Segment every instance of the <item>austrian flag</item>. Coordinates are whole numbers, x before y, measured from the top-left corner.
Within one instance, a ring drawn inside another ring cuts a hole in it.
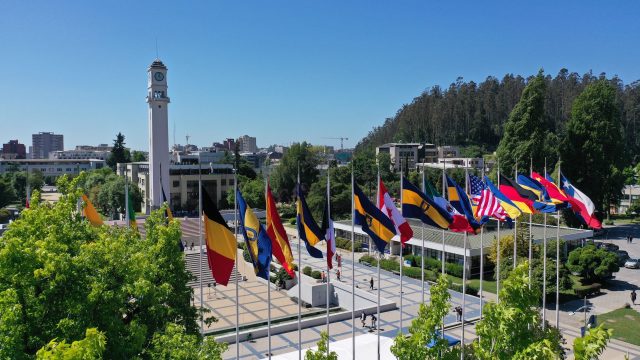
[[[404,217],[400,213],[396,207],[381,179],[379,181],[378,208],[392,220],[400,236],[402,246],[404,247],[405,243],[413,237],[413,233],[412,229]]]

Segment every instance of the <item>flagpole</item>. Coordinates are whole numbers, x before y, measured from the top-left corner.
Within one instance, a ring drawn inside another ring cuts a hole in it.
[[[532,245],[533,245],[532,240],[532,215],[530,212],[529,217],[529,255],[528,253],[529,261],[529,289],[531,289],[532,283],[532,252],[533,254]],[[532,157],[530,157],[530,177],[533,172],[532,163]]]
[[[124,181],[125,185],[125,225],[130,227],[130,217],[129,210],[128,197],[128,187],[127,176],[125,172],[125,177]]]
[[[326,330],[328,339],[327,344],[327,357],[330,353],[330,336],[330,322],[329,318],[330,306],[330,290],[329,292],[330,284],[330,272],[329,263],[330,259],[327,258],[326,289]],[[326,192],[327,198],[327,223],[328,225],[331,218],[330,209],[331,209],[330,202],[330,169],[331,168],[327,167],[327,188]],[[330,256],[330,251],[329,251],[332,246],[329,242],[325,233],[325,242],[327,246],[327,257]]]
[[[236,267],[235,282],[236,287],[235,291],[236,301],[236,338],[236,359],[239,359],[239,287],[240,285],[238,279],[239,272],[238,271],[238,260],[236,260],[235,267]],[[234,229],[234,237],[237,241],[238,216],[237,195],[237,169],[233,169],[234,177],[234,216],[235,220]]]
[[[518,218],[514,219],[514,225],[513,244],[513,268],[515,269],[517,265],[517,219]],[[516,160],[514,172],[514,178],[516,182],[517,183],[518,172],[517,174],[518,162],[516,158]],[[529,264],[530,268],[531,264]]]
[[[424,250],[425,246],[424,233],[424,224],[421,220],[421,238],[422,242],[421,253],[421,291],[422,299],[421,301],[424,305],[425,299],[424,266]],[[425,185],[425,169],[423,164],[422,179],[422,190],[424,194],[426,192]],[[401,181],[401,188],[402,186],[402,179]]]
[[[546,327],[546,270],[547,236],[547,214],[545,211],[544,215],[544,219],[543,242],[543,280],[542,303],[542,325],[543,331]],[[544,173],[546,174],[546,157],[545,159]]]
[[[465,329],[466,298],[466,291],[467,269],[467,245],[468,235],[467,231],[464,232],[463,247],[463,275],[462,282],[463,280],[462,288],[462,327],[461,346],[461,350],[460,359],[464,360]],[[468,184],[468,171],[465,166],[465,192],[467,192]]]
[[[381,321],[380,318],[380,287],[381,289],[380,282],[380,263],[384,254],[381,252],[377,252],[379,253],[377,265],[377,320],[374,322],[376,326],[377,340],[377,359],[380,360],[381,356],[380,347],[380,336],[379,325]],[[401,315],[402,317],[402,312]]]
[[[202,245],[203,240],[202,233],[202,215],[203,217],[202,208],[202,190],[201,167],[201,157],[199,151],[198,156],[198,168],[199,172],[198,176],[199,192],[199,211],[198,215],[199,231],[199,284],[200,288],[201,322],[201,333],[204,337],[204,317],[203,313],[204,309],[203,282],[203,275],[202,262],[203,258]]]
[[[446,230],[442,229],[442,252],[441,257],[442,267],[441,272],[442,270],[442,276],[446,276],[445,261],[445,231]],[[443,161],[442,184],[442,195],[445,199],[446,183],[446,159],[447,158],[443,157]],[[445,331],[444,323],[445,319],[444,315],[442,319],[441,332],[441,338],[444,339]]]
[[[271,283],[270,279],[271,275],[270,267],[267,271],[267,295],[268,317],[267,331],[268,343],[268,358],[271,359],[272,353],[271,325]],[[268,184],[269,179],[266,169],[265,171],[265,190],[264,188],[265,204],[266,204]],[[299,348],[301,348],[301,344],[299,341]],[[300,297],[298,301],[300,305]]]
[[[558,210],[557,213],[556,241],[556,298],[555,321],[556,327],[560,332],[559,321],[559,292],[560,270],[560,239],[559,235],[560,225],[560,210]],[[559,157],[558,164],[559,162],[558,169],[558,188],[560,188],[560,176],[561,162]]]
[[[299,360],[302,360],[302,352],[301,329],[301,298],[302,276],[302,267],[301,244],[301,238],[299,233],[298,236],[298,261],[299,265],[298,272],[298,350]],[[300,169],[298,161],[297,170],[297,180],[298,192],[301,192],[300,177]]]
[[[403,271],[404,263],[403,252],[402,245],[403,247],[402,240],[400,242],[401,246],[400,247],[400,323],[399,330],[402,334],[403,324]],[[400,181],[400,200],[402,205],[402,181]],[[401,180],[403,173],[403,169],[401,166]],[[380,280],[378,280],[378,289],[380,289]],[[390,241],[390,246],[392,246],[392,241]],[[379,330],[378,333],[379,336]]]
[[[356,352],[355,341],[355,283],[356,279],[355,272],[355,245],[354,247],[355,239],[355,219],[354,186],[355,182],[354,177],[354,166],[353,159],[351,163],[352,167],[351,181],[352,189],[352,196],[351,210],[352,220],[351,243],[351,248],[352,254],[351,258],[352,262],[352,359],[356,360],[355,359]]]
[[[497,225],[497,240],[496,247],[497,245],[496,258],[496,271],[495,269],[496,275],[496,302],[499,303],[500,301],[500,256],[501,252],[500,241],[500,230],[501,224],[498,218]],[[499,159],[497,159],[497,184],[498,190],[500,187],[500,170]]]
[[[483,296],[484,264],[484,246],[483,239],[484,227],[482,225],[480,235],[480,280],[479,291],[480,295],[479,299],[480,305],[480,320],[483,316]],[[483,162],[481,177],[481,181],[484,181],[485,167]]]

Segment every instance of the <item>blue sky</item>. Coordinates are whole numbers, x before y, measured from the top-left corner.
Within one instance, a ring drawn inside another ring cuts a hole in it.
[[[186,134],[191,135],[191,143],[208,146],[215,141],[247,134],[257,137],[258,146],[305,141],[339,146],[339,141],[323,137],[350,137],[345,145],[350,147],[420,93],[433,85],[447,86],[460,76],[467,80],[481,81],[491,74],[500,77],[507,73],[531,75],[541,68],[554,76],[563,66],[572,71],[617,74],[627,83],[640,79],[640,27],[638,2],[569,1],[539,1],[532,4],[515,1],[479,2],[373,1],[214,1],[189,2],[169,1],[1,1],[0,5],[0,141],[17,138],[29,147],[32,132],[50,131],[65,134],[65,149],[80,144],[111,143],[117,132],[122,131],[133,149],[147,150],[146,67],[155,59],[157,37],[160,57],[169,68],[169,135],[172,143],[174,123],[177,143],[184,143]]]

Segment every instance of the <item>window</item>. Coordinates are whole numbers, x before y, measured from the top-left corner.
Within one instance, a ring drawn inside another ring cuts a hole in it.
[[[226,179],[222,179],[221,182],[221,186],[226,186],[227,182]]]
[[[173,182],[172,186],[174,187],[178,187],[180,186],[180,182],[178,179],[177,181],[173,181]]]

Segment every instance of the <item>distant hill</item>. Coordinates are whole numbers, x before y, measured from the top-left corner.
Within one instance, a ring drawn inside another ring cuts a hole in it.
[[[368,135],[357,144],[357,150],[369,149],[384,143],[401,141],[406,142],[426,142],[442,145],[478,146],[490,151],[495,150],[503,133],[503,126],[513,108],[518,101],[529,78],[518,75],[507,74],[501,80],[491,76],[479,84],[472,81],[468,83],[459,78],[446,89],[435,86],[413,99],[412,103],[403,105],[392,118],[387,118],[384,124],[371,130]],[[547,87],[547,96],[545,106],[545,120],[550,128],[558,133],[562,133],[565,122],[569,119],[573,101],[589,83],[606,76],[604,73],[596,76],[590,73],[582,75],[563,69],[554,77],[546,75]],[[640,152],[640,80],[624,86],[621,79],[616,76],[609,79],[619,90],[619,104],[621,110],[625,144],[632,155]]]

